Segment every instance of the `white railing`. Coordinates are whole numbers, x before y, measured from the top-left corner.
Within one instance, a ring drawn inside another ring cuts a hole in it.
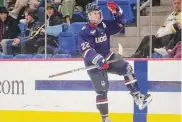
[[[47,31],[46,33],[47,27],[47,9],[46,8],[47,4],[47,0],[45,0],[45,8],[44,6],[45,10],[44,8],[45,12],[45,20],[44,18],[45,25],[45,60],[47,57]]]

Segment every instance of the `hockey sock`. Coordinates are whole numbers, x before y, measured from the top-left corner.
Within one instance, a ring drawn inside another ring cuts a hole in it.
[[[102,117],[103,118],[108,117],[108,104],[107,93],[103,94],[98,94],[96,97],[96,105],[98,110],[99,110]]]

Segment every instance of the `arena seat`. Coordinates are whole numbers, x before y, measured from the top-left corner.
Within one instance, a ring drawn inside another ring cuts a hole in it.
[[[77,47],[76,43],[75,34],[71,32],[61,32],[58,37],[59,43],[59,49],[61,52],[68,53],[75,53],[77,51]]]
[[[53,58],[72,58],[71,54],[57,54],[52,57]]]
[[[99,5],[102,11],[103,16],[103,20],[112,20],[113,18],[113,17],[112,13],[108,10],[107,5],[107,0],[98,0],[96,3]]]
[[[31,54],[19,54],[15,55],[13,59],[30,59],[34,56]]]
[[[84,12],[74,12],[72,16],[72,23],[79,22],[87,22],[87,18]]]
[[[68,32],[73,33],[74,38],[75,42],[75,49],[77,53],[78,50],[78,45],[77,47],[78,43],[78,35],[82,28],[87,22],[75,22],[71,24],[67,31]]]
[[[12,55],[2,55],[1,54],[0,59],[13,59],[14,56]]]
[[[51,35],[55,37],[57,37],[58,36],[61,31],[62,33],[62,26],[64,25],[60,24],[58,25],[52,26],[48,26],[46,31],[47,33],[47,35]]]
[[[67,32],[71,32],[75,34],[77,34],[81,31],[82,27],[88,22],[75,22],[71,24],[67,31]]]
[[[33,59],[35,59],[42,58],[40,59],[45,58],[45,54],[35,54],[33,57]],[[46,58],[52,58],[52,54],[46,54]]]
[[[19,28],[21,32],[20,35],[24,37],[25,35],[25,26],[27,25],[23,24],[18,24]]]

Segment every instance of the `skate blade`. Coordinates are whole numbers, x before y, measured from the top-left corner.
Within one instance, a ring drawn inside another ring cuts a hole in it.
[[[147,99],[143,105],[141,106],[139,106],[139,110],[143,110],[146,106],[147,108],[147,106],[152,100],[152,96],[151,96],[148,98]]]

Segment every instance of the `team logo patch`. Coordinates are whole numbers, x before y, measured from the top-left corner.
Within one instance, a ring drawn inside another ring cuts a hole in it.
[[[96,30],[91,30],[90,32],[93,36],[96,32]]]
[[[101,81],[101,84],[104,88],[106,86],[106,82],[105,81]]]

